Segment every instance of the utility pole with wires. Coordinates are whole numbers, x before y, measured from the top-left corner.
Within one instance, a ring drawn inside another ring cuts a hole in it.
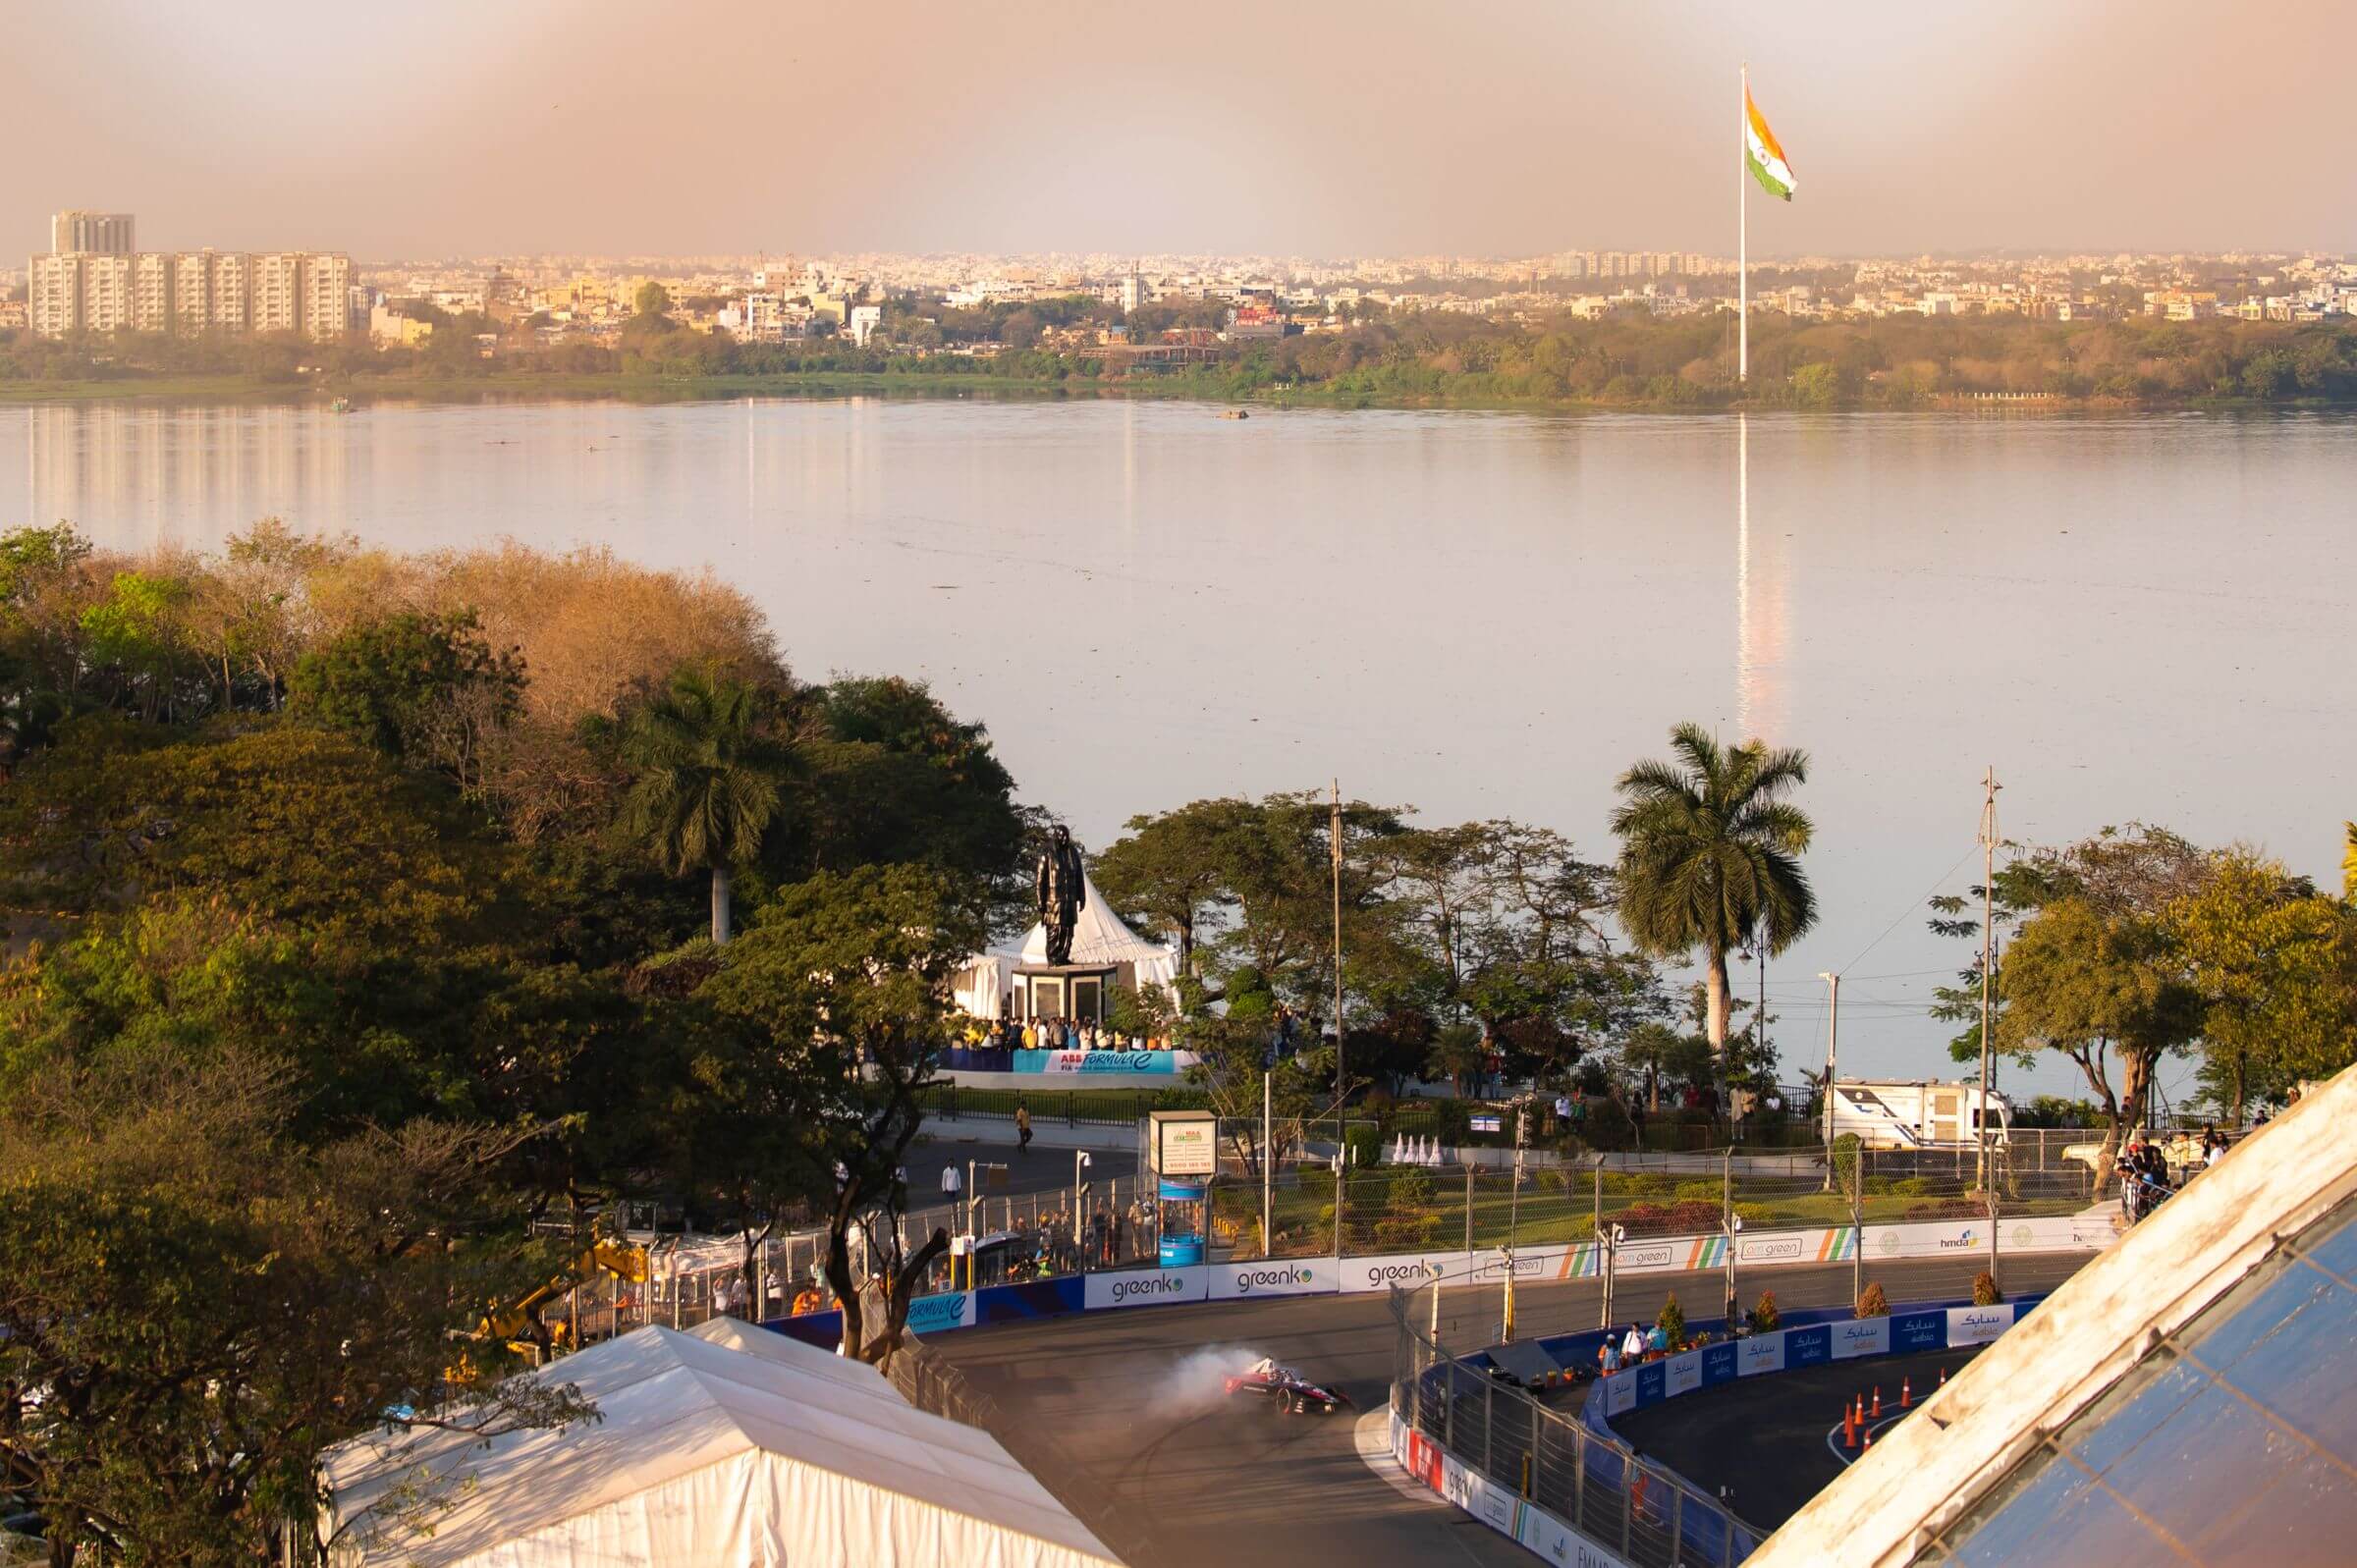
[[[1340,802],[1339,778],[1333,781],[1330,825],[1330,852],[1332,876],[1335,993],[1336,1095],[1339,1119],[1346,1093],[1346,1080],[1344,1070],[1343,991],[1342,925],[1343,816]],[[1343,1123],[1346,1142],[1346,1123],[1345,1119]]]
[[[1985,799],[1979,835],[1984,856],[1981,985],[1980,990],[1980,1066],[1979,1099],[1976,1114],[1977,1146],[1976,1184],[1985,1194],[1989,1189],[1988,1156],[1992,1058],[1992,1030],[1994,963],[1994,855],[1998,838],[1997,793],[1999,787],[1992,764],[1985,775]]]

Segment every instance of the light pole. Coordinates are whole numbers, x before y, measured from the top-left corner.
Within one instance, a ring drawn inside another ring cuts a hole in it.
[[[1076,1260],[1079,1256],[1082,1245],[1082,1232],[1081,1225],[1084,1192],[1081,1171],[1093,1165],[1092,1156],[1086,1150],[1075,1150],[1075,1159],[1071,1231]]]
[[[1835,1174],[1834,1162],[1836,1094],[1837,1081],[1837,1014],[1839,974],[1832,972],[1821,972],[1819,977],[1830,985],[1829,1016],[1829,1053],[1824,1089],[1825,1110],[1826,1191],[1833,1191]]]

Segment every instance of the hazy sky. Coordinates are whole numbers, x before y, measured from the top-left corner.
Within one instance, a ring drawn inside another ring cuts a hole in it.
[[[1099,0],[411,0],[367,7],[275,0],[82,0],[11,8],[0,83],[0,250],[45,248],[45,212],[66,205],[136,211],[142,244],[341,248],[365,256],[575,249],[608,252],[1094,249],[1528,253],[1566,247],[1733,248],[1739,61],[1799,176],[1794,204],[1754,203],[1755,254],[1976,247],[2357,247],[2357,187],[2343,73],[2357,29],[2352,0],[2264,0],[2234,8],[2165,0],[1980,0],[1954,7],[1852,0],[1267,0],[1171,5]]]

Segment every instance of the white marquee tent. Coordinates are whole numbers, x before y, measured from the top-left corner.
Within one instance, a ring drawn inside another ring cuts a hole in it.
[[[1069,961],[1072,966],[1128,967],[1121,982],[1141,991],[1150,986],[1174,987],[1178,972],[1177,948],[1136,935],[1115,914],[1106,898],[1083,872],[1084,904],[1075,917]],[[960,1009],[973,1017],[995,1018],[1002,1014],[1011,981],[1018,965],[1045,965],[1048,961],[1045,924],[1035,923],[1015,947],[975,955],[960,971],[955,982],[955,1000]]]
[[[356,1439],[329,1454],[334,1528],[356,1520],[406,1487],[447,1505],[422,1516],[353,1526],[333,1550],[335,1568],[803,1568],[807,1565],[937,1565],[948,1568],[1099,1568],[1119,1560],[986,1433],[914,1410],[875,1369],[724,1318],[687,1333],[650,1326],[596,1346],[529,1376],[577,1385],[603,1417],[559,1431],[521,1431],[480,1443],[444,1432]]]

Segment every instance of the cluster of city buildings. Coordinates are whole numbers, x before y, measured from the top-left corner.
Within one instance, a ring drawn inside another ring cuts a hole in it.
[[[354,276],[349,255],[319,252],[141,251],[137,246],[134,215],[71,210],[53,215],[50,252],[30,256],[27,276],[26,326],[44,338],[127,330],[184,335],[296,333],[318,340],[341,339],[352,325]]]
[[[1342,328],[1367,316],[1444,310],[1519,323],[1638,309],[1666,318],[1729,309],[1738,289],[1734,260],[1692,252],[1577,249],[1507,259],[1435,255],[1326,260],[1251,255],[976,254],[666,258],[534,257],[372,265],[364,286],[346,254],[315,252],[139,251],[131,214],[68,211],[53,217],[51,251],[31,257],[22,305],[0,304],[0,322],[53,337],[126,329],[186,334],[299,333],[321,340],[360,331],[379,345],[418,345],[447,319],[482,317],[484,352],[514,342],[615,342],[648,282],[663,284],[674,323],[760,344],[837,336],[864,348],[884,326],[889,305],[898,325],[1080,296],[1104,307],[1095,323],[1036,330],[1042,347],[1111,349],[1186,362],[1206,350],[1195,338],[1215,318],[1213,346]],[[2299,322],[2357,315],[2357,262],[2326,255],[2145,255],[2119,254],[1855,260],[1821,255],[1754,263],[1750,306],[1814,320],[2007,314],[2062,322],[2131,317]],[[1178,306],[1188,325],[1132,337],[1122,323],[1148,306]],[[995,352],[963,329],[920,344],[920,351]]]

